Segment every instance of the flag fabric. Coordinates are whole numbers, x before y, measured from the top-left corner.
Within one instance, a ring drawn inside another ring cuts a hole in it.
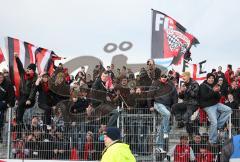
[[[48,67],[47,67],[49,75],[52,76],[52,75],[54,71],[54,63],[57,59],[58,60],[66,59],[58,56],[52,51],[50,57],[50,59],[48,63]]]
[[[20,40],[13,38],[8,37],[7,39],[9,56],[9,72],[10,78],[16,89],[15,93],[17,97],[19,96],[20,80],[20,75],[17,66],[16,60],[14,56],[15,53],[19,55],[18,56],[22,63],[25,68],[30,64],[33,63],[35,63],[35,56],[34,52],[35,52],[36,48],[35,46],[29,43],[20,41]]]
[[[186,52],[190,50],[191,46],[194,45],[199,44],[199,41],[192,35],[186,32],[186,29],[180,24],[172,18],[165,14],[161,12],[154,10],[152,10],[152,31],[151,52],[151,58],[159,60],[168,58],[167,59],[171,60],[169,65],[174,64],[178,64],[181,59]]]
[[[36,62],[38,73],[40,74],[44,72],[48,72],[48,66],[49,62],[51,59],[51,55],[52,51],[42,48],[37,48],[35,52]]]
[[[21,41],[17,39],[9,37],[7,38],[9,57],[9,70],[10,78],[14,85],[15,85],[16,91],[16,96],[19,96],[20,78],[20,76],[18,70],[16,61],[14,56],[15,52],[18,56],[22,63],[24,68],[27,68],[28,65],[32,63],[36,64],[38,73],[47,72],[49,72],[51,63],[54,63],[52,59],[56,57],[58,57],[53,51],[43,48],[39,47],[27,42]]]
[[[205,71],[205,67],[204,65],[207,61],[205,60],[198,63],[190,63],[185,60],[183,60],[181,65],[176,65],[178,66],[173,65],[172,68],[174,70],[180,72],[185,72],[187,71],[191,73],[191,78],[192,78],[198,82],[198,83],[202,83],[206,78],[207,71]],[[180,79],[180,82],[182,82],[182,79]]]
[[[0,62],[1,64],[4,60],[5,62],[5,58],[3,53],[0,47]]]

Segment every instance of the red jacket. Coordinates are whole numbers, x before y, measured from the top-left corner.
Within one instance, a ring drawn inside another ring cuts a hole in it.
[[[178,144],[179,145],[176,145],[174,152],[174,162],[189,162],[190,160],[190,146],[186,145],[182,145]]]
[[[231,85],[232,79],[231,78],[231,74],[234,72],[232,71],[227,70],[225,73],[225,77],[228,83],[228,85]]]
[[[197,162],[213,162],[214,158],[212,153],[209,151],[208,151],[204,154],[200,154],[202,153],[197,154],[196,159]]]

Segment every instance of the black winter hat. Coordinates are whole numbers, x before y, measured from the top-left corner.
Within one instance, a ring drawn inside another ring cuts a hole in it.
[[[113,140],[113,141],[118,140],[121,138],[120,131],[118,128],[113,127],[109,127],[108,129],[107,127],[106,134],[107,136]]]
[[[216,76],[212,73],[208,73],[207,75],[207,79],[212,76],[214,79],[215,77]]]
[[[30,69],[34,71],[35,73],[36,69],[36,65],[34,64],[29,64],[27,68],[28,69]]]

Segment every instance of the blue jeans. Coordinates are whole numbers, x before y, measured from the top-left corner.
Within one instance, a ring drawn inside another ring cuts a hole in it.
[[[210,121],[210,125],[209,140],[210,143],[217,143],[218,133],[217,135],[217,130],[218,128],[222,128],[226,122],[229,118],[232,112],[231,108],[221,103],[219,103],[212,106],[204,108],[204,109],[207,114]]]
[[[163,148],[164,150],[164,145],[165,145],[163,137],[163,133],[169,133],[169,125],[170,115],[171,115],[169,110],[168,110],[166,106],[160,103],[154,102],[154,108],[160,115],[161,113],[162,118],[162,122],[161,124],[157,124],[157,130],[156,139],[156,143],[157,147]]]
[[[157,112],[161,114],[162,118],[163,132],[164,133],[168,133],[169,131],[169,125],[170,115],[171,115],[169,110],[168,110],[166,106],[160,103],[154,102],[154,108]]]

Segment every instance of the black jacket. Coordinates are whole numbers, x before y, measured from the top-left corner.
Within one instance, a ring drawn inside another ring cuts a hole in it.
[[[80,98],[76,101],[78,102],[73,103],[73,104],[70,109],[70,112],[73,113],[74,113],[74,108],[76,111],[76,113],[82,113],[86,112],[86,108],[88,107],[90,102],[89,101],[88,99],[84,98]]]
[[[51,107],[55,105],[56,105],[59,100],[56,99],[57,95],[50,90],[50,86],[48,92],[46,92],[43,90],[43,86],[41,82],[39,85],[34,87],[36,92],[37,90],[39,94],[38,97],[38,104],[40,105],[44,105],[44,104],[49,106]]]
[[[97,106],[101,104],[101,103],[105,103],[107,102],[106,98],[109,92],[108,91],[105,87],[105,83],[103,82],[102,81],[99,77],[93,84],[91,90],[91,95],[93,106]]]
[[[189,103],[192,104],[198,104],[199,94],[199,84],[195,81],[191,79],[190,79],[189,83],[185,83],[187,89],[186,90],[184,93],[179,93],[179,98],[184,100],[184,101]]]
[[[15,105],[15,93],[14,88],[10,81],[9,81],[5,79],[4,79],[2,83],[0,85],[0,101],[4,101],[12,107]]]
[[[221,96],[219,92],[215,92],[213,91],[213,87],[216,85],[214,84],[211,85],[206,82],[208,81],[204,81],[200,86],[200,106],[203,108],[215,105],[216,104],[220,101],[220,98]]]
[[[178,96],[177,91],[174,85],[169,81],[165,84],[161,82],[158,80],[155,80],[150,88],[148,95],[148,107],[151,107],[152,105],[152,99],[155,102],[160,103],[168,107],[170,107],[178,101]]]
[[[19,58],[17,56],[16,61],[17,65],[20,76],[20,98],[21,96],[25,96],[32,102],[36,101],[35,100],[35,96],[36,94],[34,90],[36,79],[37,81],[37,76],[35,73],[34,76],[32,79],[25,79],[25,71],[21,62]]]

